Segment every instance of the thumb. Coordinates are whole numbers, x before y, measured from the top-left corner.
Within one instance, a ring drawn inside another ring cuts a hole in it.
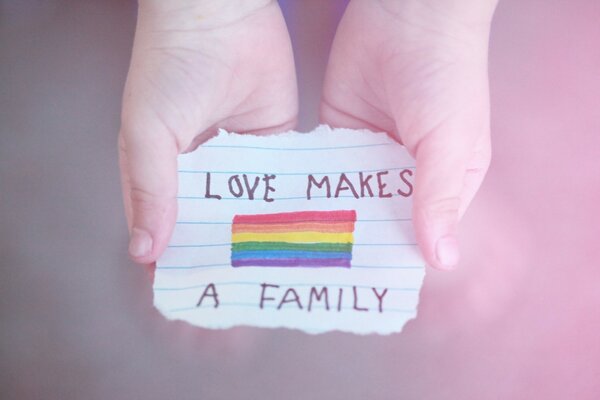
[[[413,208],[413,216],[417,239],[424,257],[430,266],[444,270],[454,269],[460,257],[457,236],[457,224],[464,210],[479,186],[487,168],[487,164],[481,164],[486,168],[472,168],[472,160],[480,161],[481,157],[474,158],[473,154],[479,154],[474,147],[477,142],[489,143],[488,141],[472,140],[464,135],[452,135],[447,132],[438,131],[422,139],[416,150],[416,163],[417,167]]]
[[[120,162],[124,202],[130,230],[129,254],[134,261],[145,264],[155,262],[167,246],[176,220],[177,210],[176,196],[177,192],[177,163],[178,147],[172,135],[148,124],[123,123],[119,134]]]

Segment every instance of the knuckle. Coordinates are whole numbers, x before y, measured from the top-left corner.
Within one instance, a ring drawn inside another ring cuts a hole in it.
[[[173,206],[174,198],[171,196],[164,194],[157,194],[141,188],[132,188],[130,194],[132,205],[135,211],[143,213],[150,213],[165,214]]]
[[[427,221],[448,221],[450,222],[458,220],[459,210],[461,202],[460,197],[446,197],[438,199],[423,202],[418,208],[420,217]]]
[[[492,155],[490,149],[483,149],[476,152],[471,159],[467,166],[467,172],[472,173],[486,174],[490,166],[491,162]]]

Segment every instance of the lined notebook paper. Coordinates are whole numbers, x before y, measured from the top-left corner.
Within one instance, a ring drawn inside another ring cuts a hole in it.
[[[316,333],[337,330],[362,334],[372,333],[387,334],[401,331],[406,322],[416,316],[419,294],[425,271],[424,263],[416,243],[411,220],[411,206],[415,172],[414,162],[403,147],[384,134],[322,127],[309,134],[291,133],[262,137],[221,133],[193,152],[179,157],[178,219],[170,245],[157,263],[154,285],[154,304],[167,318],[183,320],[200,327],[218,329],[242,325],[269,328],[285,327]]]

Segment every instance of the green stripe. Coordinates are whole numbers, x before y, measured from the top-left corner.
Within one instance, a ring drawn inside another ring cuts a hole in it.
[[[352,243],[299,243],[277,242],[240,242],[232,244],[232,251],[245,251],[268,250],[284,250],[307,251],[343,252],[352,252]]]

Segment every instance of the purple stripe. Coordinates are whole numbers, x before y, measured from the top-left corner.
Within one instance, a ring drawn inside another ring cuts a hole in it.
[[[306,266],[311,267],[343,267],[350,268],[350,259],[344,258],[314,259],[316,258],[294,258],[290,259],[242,259],[232,260],[232,267],[257,266],[286,267],[302,267]]]

